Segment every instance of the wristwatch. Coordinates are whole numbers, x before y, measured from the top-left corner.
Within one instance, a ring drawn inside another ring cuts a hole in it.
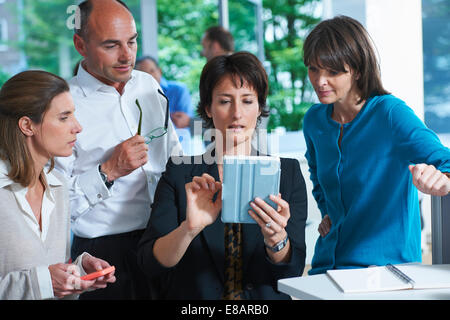
[[[268,245],[265,241],[264,239],[264,242],[265,246],[271,250],[273,252],[278,252],[282,250],[286,245],[288,240],[288,236],[286,234],[286,238],[278,243],[274,246],[273,247]]]
[[[101,164],[99,164],[98,169],[101,177],[105,185],[108,189],[110,189],[114,183],[114,181],[108,181],[108,177],[107,177],[106,173],[102,172],[101,169]]]

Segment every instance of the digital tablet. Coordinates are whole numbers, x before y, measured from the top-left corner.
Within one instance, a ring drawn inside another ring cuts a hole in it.
[[[221,220],[225,223],[256,223],[247,211],[251,209],[250,204],[257,196],[262,199],[274,208],[277,208],[276,204],[269,199],[270,195],[278,196],[280,183],[280,161],[279,157],[263,156],[224,156],[223,173],[222,198],[222,207]]]

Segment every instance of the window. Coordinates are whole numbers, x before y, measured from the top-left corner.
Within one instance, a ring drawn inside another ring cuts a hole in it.
[[[256,55],[258,55],[259,48],[258,47],[257,36],[258,38],[257,21],[258,18],[255,4],[249,1],[229,0],[228,4],[229,12],[229,29],[235,39],[235,47],[236,51],[248,51]]]
[[[434,131],[444,138],[448,135],[449,139],[442,139],[444,144],[450,145],[450,102],[448,99],[450,92],[450,2],[445,0],[422,0],[423,35],[424,82],[425,123]]]
[[[6,20],[7,19],[0,19],[0,51],[4,51],[8,50],[8,44],[7,46],[8,36],[8,24]]]

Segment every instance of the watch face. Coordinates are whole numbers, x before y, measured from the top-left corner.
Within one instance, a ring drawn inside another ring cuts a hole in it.
[[[286,237],[286,238],[274,246],[272,247],[267,244],[264,239],[264,243],[268,249],[269,248],[271,251],[276,252],[280,251],[286,246],[288,239],[288,237]]]
[[[287,242],[287,237],[286,239],[276,245],[273,250],[276,252],[281,251],[285,246]]]

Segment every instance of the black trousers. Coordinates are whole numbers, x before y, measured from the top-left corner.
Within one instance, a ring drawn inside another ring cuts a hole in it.
[[[102,259],[108,262],[111,266],[115,266],[115,271],[116,283],[108,284],[105,289],[100,289],[90,292],[86,292],[80,295],[80,300],[127,300],[150,299],[150,291],[144,274],[139,267],[137,263],[137,245],[144,231],[143,229],[131,232],[113,235],[104,236],[91,239],[78,237],[74,234],[71,250],[71,255],[73,260],[85,251],[95,257]]]

